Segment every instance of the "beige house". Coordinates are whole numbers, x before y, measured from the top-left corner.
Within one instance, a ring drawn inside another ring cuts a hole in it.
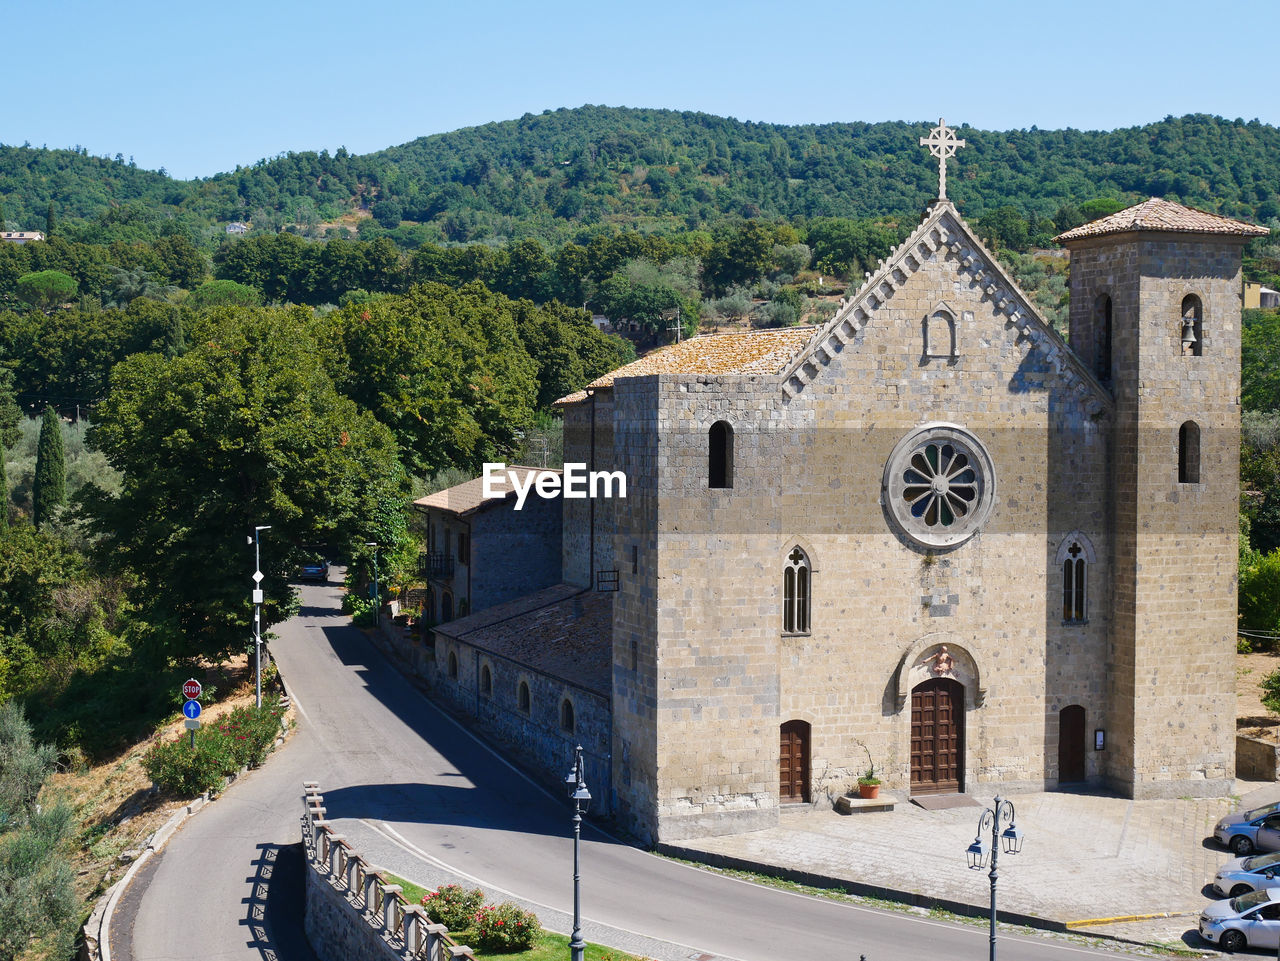
[[[45,237],[44,233],[40,231],[0,231],[0,240],[20,244],[44,241]]]

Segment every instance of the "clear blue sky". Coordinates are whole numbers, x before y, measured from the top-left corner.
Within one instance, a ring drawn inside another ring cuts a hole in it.
[[[366,0],[228,0],[212,5],[141,0],[0,0],[7,75],[0,113],[0,143],[84,147],[94,154],[133,156],[139,165],[183,177],[207,176],[289,150],[346,148],[361,154],[435,133],[582,103],[695,110],[747,120],[787,123],[946,119],[987,129],[1046,128],[1113,129],[1195,112],[1280,124],[1280,99],[1274,95],[1277,0],[1235,0],[1214,4],[1184,0],[1068,0],[1064,2],[830,2],[800,3],[561,0],[554,2]]]

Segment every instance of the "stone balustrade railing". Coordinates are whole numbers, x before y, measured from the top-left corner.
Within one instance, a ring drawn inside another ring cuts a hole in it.
[[[475,961],[471,948],[454,943],[444,925],[433,923],[422,906],[406,901],[400,886],[388,883],[385,870],[369,864],[325,818],[324,798],[315,782],[305,782],[303,798],[302,837],[307,866],[306,933],[322,961],[385,961],[410,959],[428,961]]]

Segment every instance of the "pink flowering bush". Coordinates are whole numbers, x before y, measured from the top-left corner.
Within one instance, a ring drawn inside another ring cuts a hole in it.
[[[505,902],[499,905],[486,905],[475,913],[471,925],[478,946],[482,951],[499,952],[512,952],[530,949],[541,930],[540,923],[534,914],[527,912],[510,902]]]
[[[484,893],[479,889],[463,889],[460,885],[451,884],[442,886],[433,892],[429,892],[421,899],[421,903],[432,921],[443,925],[450,930],[461,930],[469,927],[474,916],[484,903]]]
[[[244,766],[257,767],[265,760],[280,732],[282,711],[278,696],[264,696],[262,708],[240,707],[206,722],[196,734],[194,748],[188,735],[182,735],[177,740],[154,745],[143,758],[143,768],[157,786],[179,796],[192,796],[220,789],[224,779]]]

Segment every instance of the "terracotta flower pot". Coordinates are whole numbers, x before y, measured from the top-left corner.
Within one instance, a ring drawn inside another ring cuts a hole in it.
[[[879,784],[867,784],[859,783],[858,788],[861,799],[874,799],[878,797],[880,786]]]

